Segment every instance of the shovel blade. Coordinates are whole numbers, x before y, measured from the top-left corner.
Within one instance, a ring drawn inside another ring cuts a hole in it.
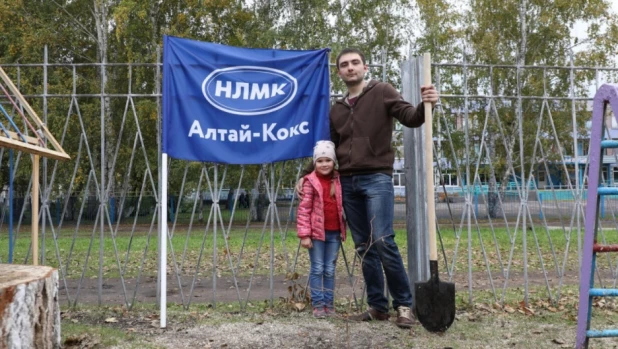
[[[454,320],[456,311],[455,300],[455,287],[454,283],[444,282],[440,282],[437,272],[432,274],[430,279],[426,282],[419,282],[415,283],[415,310],[417,318],[424,328],[431,332],[444,332],[450,327]]]

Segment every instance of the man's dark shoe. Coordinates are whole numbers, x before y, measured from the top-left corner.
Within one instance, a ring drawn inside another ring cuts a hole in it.
[[[383,313],[376,310],[370,307],[369,306],[368,310],[360,314],[350,316],[350,317],[347,318],[352,321],[373,321],[371,320],[380,321],[386,321],[390,319],[390,315],[387,313]]]
[[[414,320],[411,309],[410,307],[403,306],[399,306],[397,309],[397,314],[396,325],[401,328],[410,328],[414,325]]]

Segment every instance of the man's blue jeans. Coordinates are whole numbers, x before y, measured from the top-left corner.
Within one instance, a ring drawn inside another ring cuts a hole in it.
[[[394,217],[394,191],[391,177],[385,174],[377,174],[345,176],[340,177],[343,194],[343,204],[346,215],[347,222],[350,228],[356,249],[362,259],[362,269],[367,292],[368,304],[377,311],[388,312],[388,301],[384,294],[384,275],[393,300],[392,304],[395,309],[400,306],[412,307],[412,299],[408,277],[399,251],[394,239],[393,221]]]
[[[334,308],[335,269],[338,254],[341,242],[340,231],[325,231],[325,241],[316,240],[312,240],[312,247],[309,251],[311,265],[309,279],[309,284],[311,293],[312,307],[319,308],[326,306],[330,308]]]

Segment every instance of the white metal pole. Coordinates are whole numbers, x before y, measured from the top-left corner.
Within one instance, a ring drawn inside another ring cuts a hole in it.
[[[161,162],[161,195],[160,217],[161,221],[159,232],[159,264],[160,268],[159,272],[160,284],[160,328],[166,328],[166,305],[167,263],[167,227],[167,203],[168,165],[168,157],[166,153],[162,153]]]

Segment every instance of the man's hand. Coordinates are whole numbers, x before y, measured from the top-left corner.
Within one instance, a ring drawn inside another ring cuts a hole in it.
[[[303,194],[303,189],[304,177],[300,177],[295,187],[295,189],[297,196],[299,200],[302,200],[304,193]]]
[[[421,87],[421,92],[422,102],[428,102],[432,103],[432,109],[438,101],[439,97],[438,93],[434,86],[435,85],[426,85]]]
[[[303,248],[310,249],[312,248],[312,242],[311,238],[306,237],[301,239],[301,245]]]

